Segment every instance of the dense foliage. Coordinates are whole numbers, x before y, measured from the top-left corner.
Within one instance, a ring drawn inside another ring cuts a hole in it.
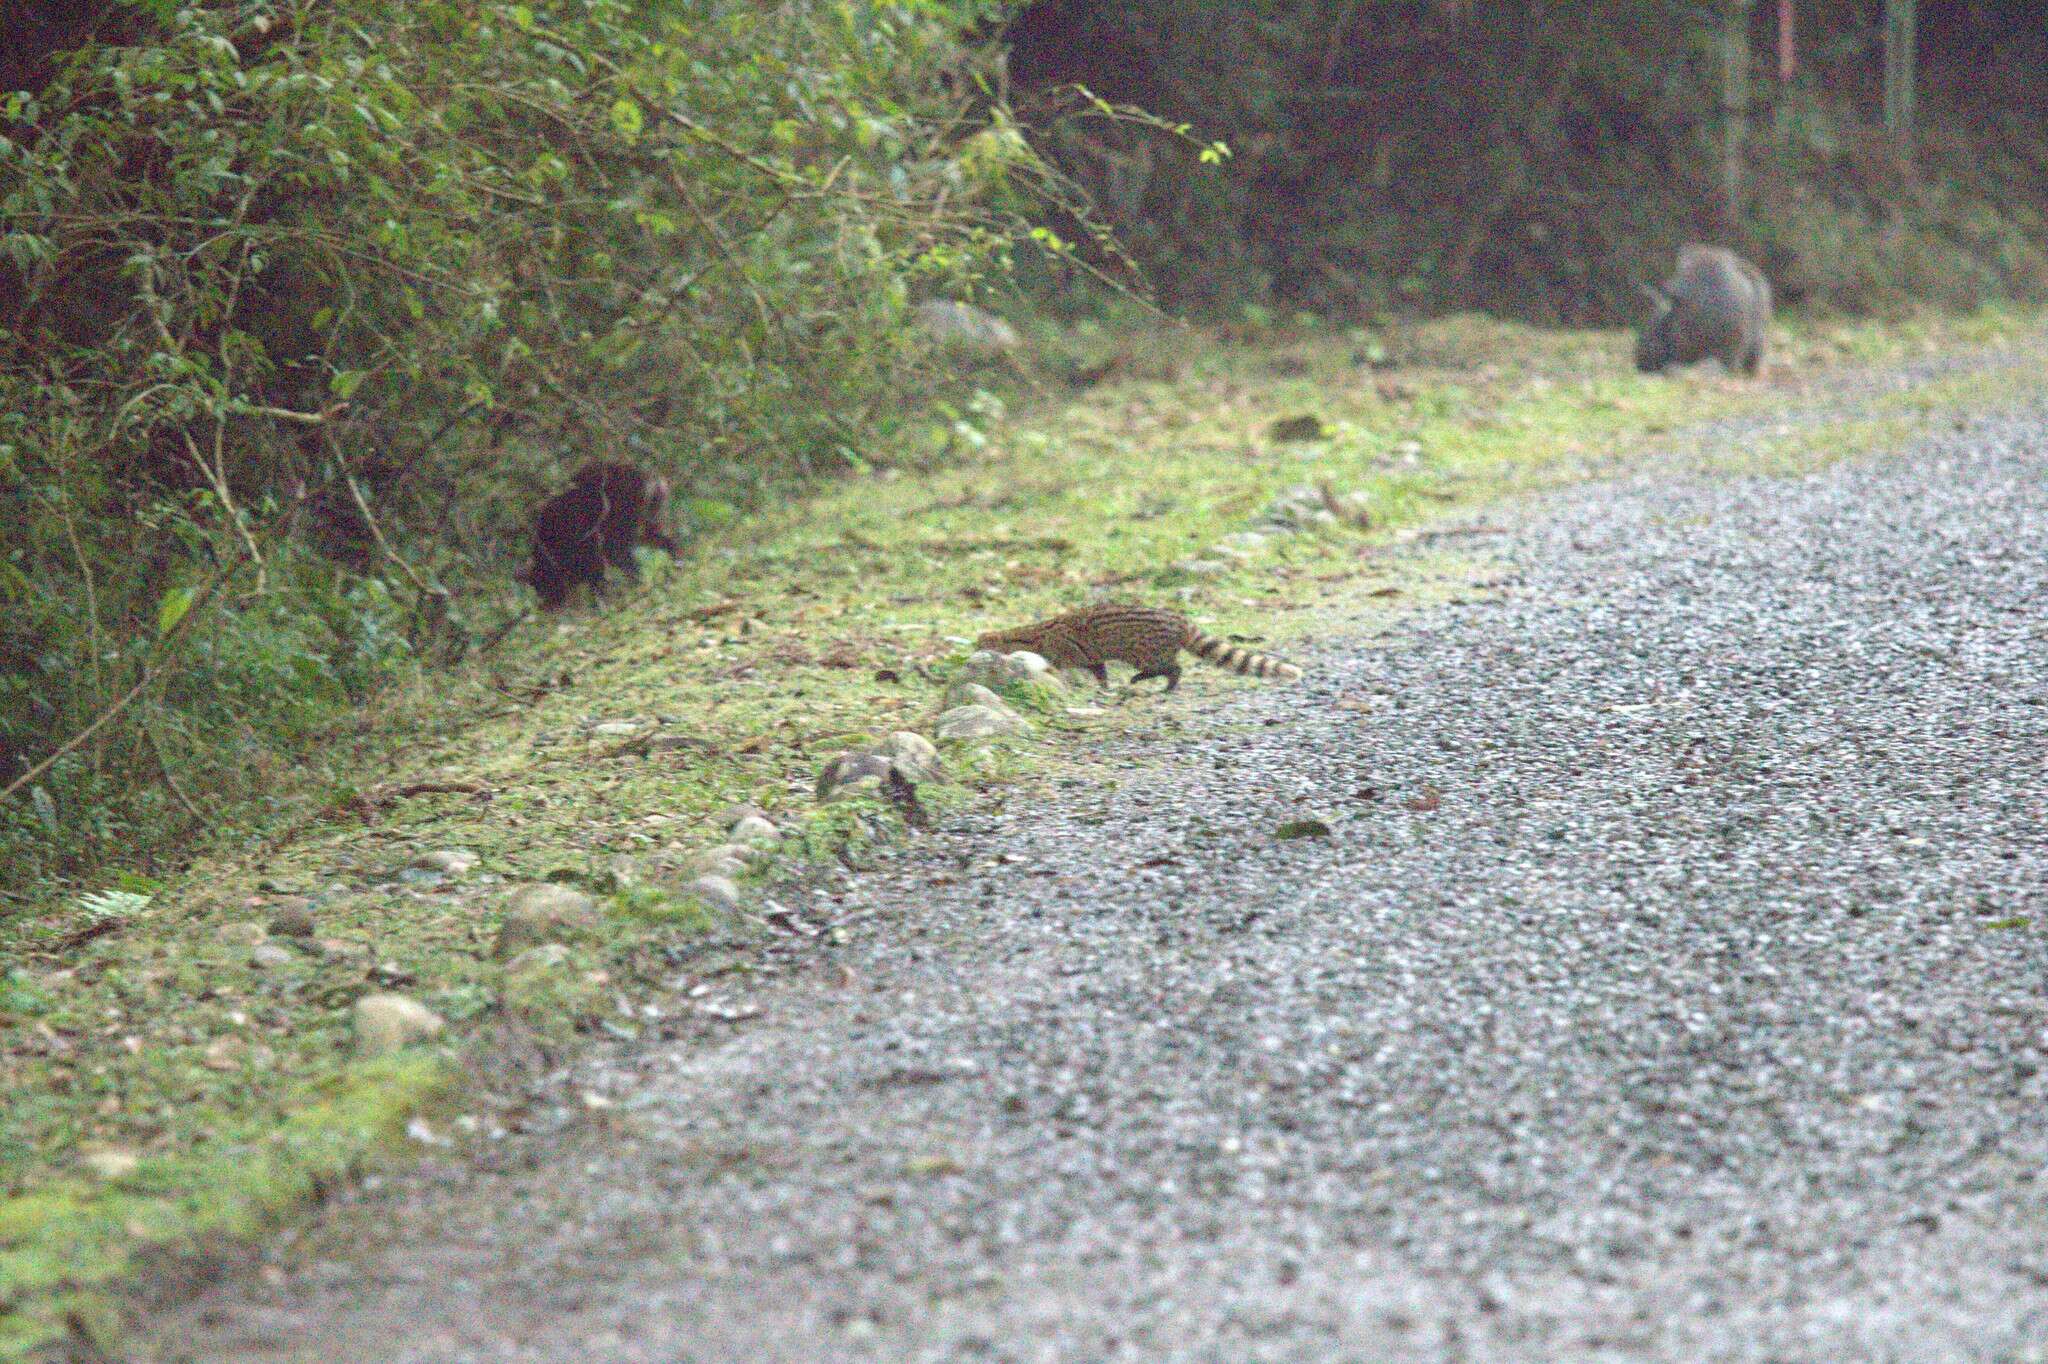
[[[336,715],[437,648],[461,649],[508,608],[462,589],[518,548],[517,520],[582,457],[628,454],[677,478],[685,527],[717,518],[754,481],[874,459],[872,439],[913,377],[904,311],[922,291],[969,294],[996,272],[1024,229],[1003,207],[1029,198],[1041,169],[983,80],[985,61],[963,35],[995,17],[986,0],[759,4],[751,0],[363,0],[341,7],[310,0],[159,1],[120,11],[80,47],[48,54],[31,87],[0,98],[0,599],[0,788],[0,882],[20,888],[117,857],[139,871],[170,834],[216,822],[240,794],[277,790],[280,768],[316,760]]]
[[[1173,299],[1199,306],[1290,303],[1321,311],[1491,309],[1542,321],[1615,321],[1635,314],[1637,284],[1662,277],[1679,241],[1705,237],[1741,247],[1767,266],[1786,298],[1853,312],[2048,293],[2044,112],[2048,102],[2048,9],[2036,0],[1993,6],[1966,0],[1922,0],[1920,138],[1914,159],[1881,129],[1882,8],[1875,0],[1798,0],[1793,80],[1777,79],[1777,5],[1716,0],[1352,0],[1252,0],[1232,5],[1038,0],[1009,26],[1020,109]],[[1053,117],[1074,81],[1228,141],[1237,154],[1231,177],[1186,175],[1191,150],[1138,125],[1068,125]],[[1741,200],[1731,215],[1722,190],[1730,9],[1749,51]]]

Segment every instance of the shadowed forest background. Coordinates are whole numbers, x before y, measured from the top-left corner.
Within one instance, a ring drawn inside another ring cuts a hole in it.
[[[478,656],[526,604],[509,580],[532,508],[586,457],[627,457],[672,479],[684,543],[803,482],[945,459],[944,417],[978,385],[1032,395],[1006,370],[964,373],[907,324],[919,300],[967,298],[1017,319],[1035,341],[1037,393],[1086,375],[1061,325],[1167,326],[1136,299],[1252,339],[1277,327],[1361,327],[1394,345],[1407,320],[1468,309],[1558,326],[1621,325],[1684,240],[1721,240],[1762,264],[1784,302],[1818,313],[1890,315],[2048,294],[2048,5],[1920,3],[1910,123],[1886,129],[1884,13],[1912,6],[1799,0],[1786,80],[1777,4],[1386,2],[741,3],[30,3],[0,23],[0,750],[0,892],[19,908],[118,870],[143,885],[218,836],[270,829],[337,793],[351,752],[379,723],[365,701]]]

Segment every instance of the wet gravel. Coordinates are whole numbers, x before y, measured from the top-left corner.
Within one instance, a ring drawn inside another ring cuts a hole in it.
[[[159,1359],[562,1360],[2048,1361],[2048,412],[1979,421],[1890,457],[1789,480],[1646,477],[1544,497],[1485,544],[1510,567],[1496,593],[1416,614],[1383,640],[1328,640],[1302,684],[1222,694],[1196,672],[1114,756],[1130,759],[1122,780],[967,818],[792,908],[847,924],[847,940],[789,979],[731,991],[760,1012],[711,1040],[646,1053],[603,1124],[530,1152],[531,1168],[462,1173],[352,1214],[365,1251],[300,1255],[266,1282],[232,1284],[169,1321]],[[1276,827],[1314,818],[1330,836],[1274,839]]]

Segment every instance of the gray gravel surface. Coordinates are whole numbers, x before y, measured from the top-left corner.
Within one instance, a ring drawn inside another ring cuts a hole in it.
[[[791,906],[848,934],[788,977],[721,990],[760,1015],[620,1063],[603,1121],[526,1149],[524,1165],[461,1171],[355,1208],[263,1280],[230,1284],[169,1321],[158,1358],[489,1361],[1142,1360],[2048,1360],[2048,1009],[2048,412],[1983,420],[1890,457],[1789,480],[1645,477],[1543,497],[1494,539],[1508,579],[1486,597],[1417,613],[1382,640],[1329,639],[1300,685],[1223,693],[1198,672],[1118,749],[1120,783],[970,816]],[[1277,826],[1314,817],[1330,836],[1278,840]]]

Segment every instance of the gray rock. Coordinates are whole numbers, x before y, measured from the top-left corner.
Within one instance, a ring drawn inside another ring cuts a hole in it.
[[[534,945],[595,930],[603,922],[601,913],[591,896],[567,886],[546,883],[524,886],[512,894],[502,913],[494,954],[502,960]]]
[[[691,873],[697,875],[709,874],[736,878],[748,872],[750,862],[761,856],[761,850],[752,846],[739,844],[722,844],[692,854],[685,864]]]
[[[814,789],[818,800],[828,802],[843,798],[852,788],[863,785],[871,786],[879,783],[891,769],[891,759],[874,753],[849,750],[830,759],[821,772]]]
[[[629,737],[639,733],[643,727],[640,723],[631,721],[612,721],[600,723],[594,726],[591,732],[598,737]]]
[[[871,755],[885,757],[907,777],[915,781],[935,780],[941,769],[940,755],[932,742],[921,735],[908,731],[895,731],[869,751]]]
[[[520,952],[506,963],[506,971],[511,972],[549,970],[561,967],[570,960],[571,952],[566,945],[559,943],[543,943]]]
[[[693,880],[685,889],[718,909],[737,910],[742,902],[737,884],[727,877],[715,875],[704,875]]]
[[[720,828],[729,830],[742,821],[750,817],[766,818],[766,812],[757,805],[741,803],[727,806],[713,816],[713,822]]]
[[[421,853],[412,860],[411,867],[450,876],[461,876],[476,868],[479,859],[475,853],[461,849],[444,849]]]
[[[1003,319],[982,309],[958,301],[934,299],[918,303],[912,312],[915,324],[936,344],[943,348],[982,358],[994,357],[1016,349],[1021,343],[1021,338],[1013,326]]]
[[[1231,571],[1233,565],[1223,560],[1198,557],[1191,557],[1175,561],[1172,567],[1175,572],[1194,577],[1212,577],[1221,576]]]
[[[936,729],[938,739],[943,742],[958,742],[1030,733],[1032,727],[1029,722],[1010,712],[982,705],[958,706],[941,714],[938,719]]]
[[[265,925],[251,920],[242,920],[221,925],[216,931],[216,937],[225,945],[252,948],[264,942],[269,935]]]
[[[945,696],[947,708],[978,705],[1005,712],[1012,711],[1007,703],[988,687],[976,682],[956,681],[949,686]]]
[[[735,823],[731,830],[731,836],[736,842],[772,845],[779,842],[781,835],[775,824],[760,815],[750,814]]]
[[[406,996],[395,994],[374,994],[359,999],[354,1006],[353,1023],[358,1053],[367,1056],[380,1056],[394,1052],[411,1043],[436,1036],[446,1028],[445,1020],[429,1008]]]
[[[267,970],[276,970],[290,965],[294,959],[291,951],[279,945],[267,942],[259,944],[252,949],[250,955],[251,965],[258,969]]]

